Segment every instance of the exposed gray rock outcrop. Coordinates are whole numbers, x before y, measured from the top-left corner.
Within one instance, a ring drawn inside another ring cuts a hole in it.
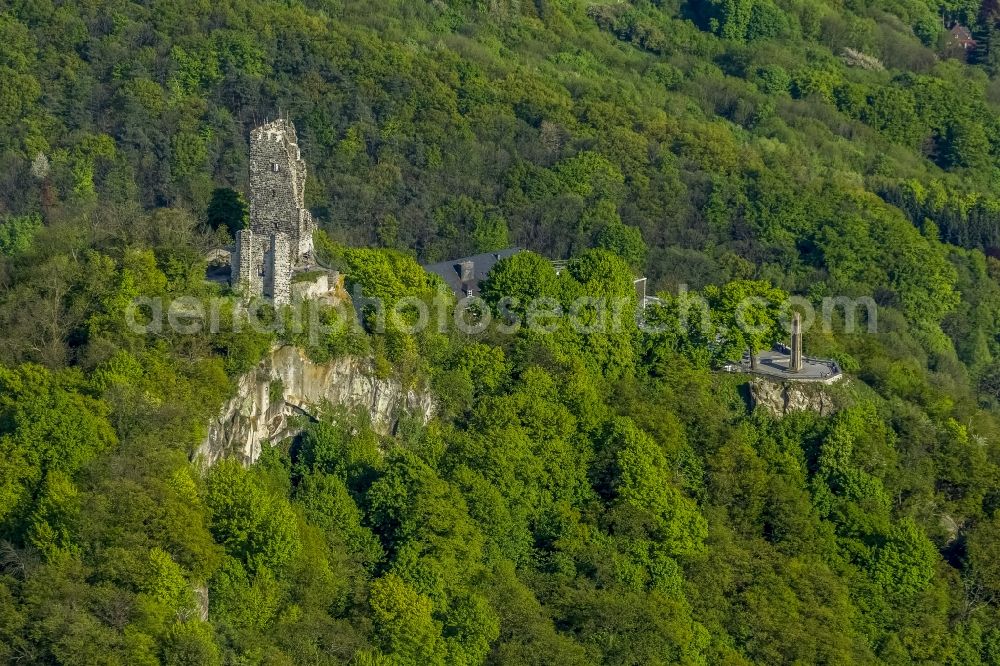
[[[834,400],[827,387],[819,383],[793,382],[776,381],[759,377],[755,377],[750,380],[749,387],[751,407],[755,409],[761,408],[780,418],[790,413],[810,410],[825,416],[832,414],[837,408]]]
[[[193,587],[195,602],[195,610],[200,621],[205,622],[209,621],[209,592],[207,584],[203,583],[199,583]]]
[[[434,413],[435,405],[429,391],[408,389],[395,379],[380,379],[373,374],[369,360],[352,357],[339,358],[326,363],[314,363],[296,346],[283,346],[274,350],[257,368],[238,379],[236,395],[224,404],[218,416],[210,422],[208,434],[195,455],[202,463],[209,465],[224,457],[236,458],[247,464],[255,463],[265,442],[274,443],[301,432],[303,416],[315,418],[326,404],[367,411],[376,430],[385,433],[393,432],[401,415],[407,413],[428,421]]]
[[[942,513],[939,517],[939,526],[944,536],[944,542],[946,546],[955,542],[959,537],[963,529],[963,524],[959,523],[954,517],[947,513]]]

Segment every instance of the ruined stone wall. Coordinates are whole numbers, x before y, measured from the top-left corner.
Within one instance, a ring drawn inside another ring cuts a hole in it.
[[[236,246],[231,261],[231,269],[234,286],[239,286],[247,296],[256,296],[263,294],[263,286],[261,278],[261,266],[262,256],[260,250],[260,242],[251,229],[244,229],[237,232],[236,237]]]
[[[297,251],[297,258],[296,263],[302,263],[303,259],[311,262],[314,250],[313,235],[316,229],[315,223],[310,212],[304,208],[300,210],[298,243],[298,247],[292,249]]]
[[[234,286],[239,286],[249,296],[262,295],[271,298],[278,305],[290,303],[292,274],[296,267],[312,263],[314,222],[304,203],[304,188],[307,168],[299,150],[294,126],[289,120],[280,119],[252,130],[250,145],[250,227],[237,234],[236,250],[231,268]]]
[[[288,235],[279,231],[272,236],[272,245],[268,257],[268,263],[271,280],[266,295],[270,297],[275,305],[284,305],[290,303],[291,299],[290,290],[292,272],[290,243]]]
[[[301,170],[296,167],[294,153],[289,153],[290,144],[295,141],[294,128],[284,120],[278,120],[253,130],[251,134],[250,151],[251,226],[257,232],[266,233],[284,230],[298,218],[300,184],[298,180]]]
[[[299,263],[302,256],[311,254],[314,226],[311,216],[305,208],[304,191],[306,176],[306,166],[301,157],[294,125],[288,120],[280,119],[253,130],[250,143],[250,226],[257,234],[288,233],[291,250],[296,253],[291,259],[293,265]]]

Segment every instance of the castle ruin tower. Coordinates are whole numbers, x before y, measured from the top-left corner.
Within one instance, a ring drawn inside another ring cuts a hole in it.
[[[305,207],[304,196],[306,177],[306,165],[300,154],[296,132],[293,123],[286,119],[279,119],[252,130],[250,140],[250,226],[257,235],[268,235],[280,232],[288,235],[292,266],[310,263],[313,251],[313,234],[315,227],[311,214]]]
[[[789,363],[789,370],[794,373],[798,373],[802,371],[803,367],[802,330],[801,314],[797,312],[793,314],[792,325],[791,347]]]
[[[312,265],[314,222],[304,203],[306,167],[299,150],[294,126],[290,120],[279,119],[252,130],[250,137],[250,220],[248,228],[238,232],[232,266],[232,282],[248,297],[261,296],[269,298],[277,305],[289,303],[293,271]]]

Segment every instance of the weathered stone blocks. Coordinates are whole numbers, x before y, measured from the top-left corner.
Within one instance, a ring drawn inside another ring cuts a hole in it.
[[[275,304],[285,304],[291,301],[292,274],[297,267],[307,266],[312,263],[314,222],[304,203],[306,167],[301,155],[294,126],[290,120],[279,119],[252,130],[250,140],[250,226],[237,234],[236,248],[231,266],[233,284],[249,297],[262,296],[272,299]]]

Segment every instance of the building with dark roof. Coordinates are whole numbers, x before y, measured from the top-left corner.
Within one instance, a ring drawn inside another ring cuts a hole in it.
[[[427,272],[439,275],[460,299],[469,296],[478,295],[480,284],[498,261],[520,252],[520,248],[513,247],[493,252],[479,254],[448,261],[423,266]]]
[[[969,28],[960,24],[955,24],[950,30],[951,37],[954,43],[966,50],[972,49],[976,47],[977,43],[974,39]]]

